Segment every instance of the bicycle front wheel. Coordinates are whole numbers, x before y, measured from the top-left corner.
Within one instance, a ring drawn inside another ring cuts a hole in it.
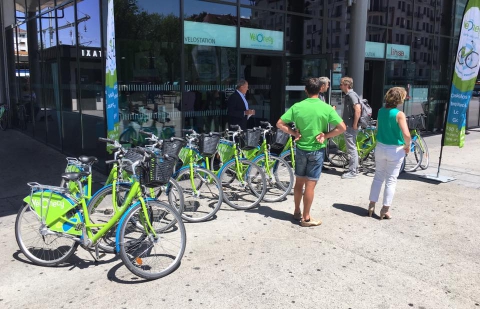
[[[66,261],[76,250],[79,244],[78,242],[59,233],[50,231],[46,225],[41,222],[41,219],[29,204],[25,204],[19,211],[16,218],[15,227],[15,235],[18,246],[22,252],[29,260],[38,265],[45,266],[53,266],[58,265]]]
[[[178,184],[182,189],[184,197],[184,205],[181,217],[188,222],[203,222],[213,217],[219,210],[223,200],[223,193],[220,181],[214,173],[207,169],[194,166],[192,172],[188,166],[179,171],[179,172],[175,178]]]
[[[424,170],[428,168],[429,164],[429,152],[428,147],[423,137],[419,136],[418,139],[418,143],[423,153],[423,155],[421,161],[420,168]]]
[[[226,163],[221,169],[219,177],[222,185],[224,196],[224,201],[230,206],[239,210],[244,210],[251,209],[259,205],[265,194],[267,187],[265,174],[258,165],[245,159],[238,159],[238,167],[235,160],[232,160]]]
[[[92,197],[87,206],[91,223],[98,224],[105,224],[109,222],[119,207],[121,207],[131,187],[131,184],[125,183],[116,184],[116,199],[113,198],[113,186],[111,185],[102,188]],[[108,253],[114,253],[116,232],[116,225],[108,231],[105,234],[98,242],[98,247]],[[96,233],[95,228],[91,232]]]
[[[279,157],[268,155],[268,162],[265,155],[264,154],[255,158],[252,162],[261,167],[266,177],[267,188],[263,200],[267,202],[277,202],[283,200],[292,190],[294,182],[294,174],[292,169],[286,161]],[[258,193],[255,189],[252,193],[256,194]],[[269,167],[267,169],[267,162]]]
[[[410,152],[409,154],[405,156],[405,164],[404,171],[409,172],[413,172],[417,170],[421,163],[423,155],[422,149],[416,140],[411,141]]]
[[[151,280],[160,278],[169,274],[179,266],[185,250],[186,242],[186,233],[185,228],[180,216],[174,208],[167,204],[162,202],[153,200],[146,202],[147,211],[148,215],[146,216],[140,203],[128,210],[122,219],[119,228],[119,250],[120,256],[126,267],[134,274],[144,279]],[[176,222],[174,226],[169,226],[173,218]],[[148,225],[148,221],[152,225],[153,232]]]

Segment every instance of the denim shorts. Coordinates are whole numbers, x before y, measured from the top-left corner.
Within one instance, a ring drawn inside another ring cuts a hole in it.
[[[295,175],[298,177],[302,177],[307,178],[310,180],[317,180],[320,178],[325,152],[325,147],[319,150],[313,151],[305,151],[297,148],[295,155]]]

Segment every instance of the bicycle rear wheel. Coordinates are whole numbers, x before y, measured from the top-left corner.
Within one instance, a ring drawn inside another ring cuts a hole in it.
[[[131,272],[140,277],[149,280],[157,279],[169,274],[176,269],[179,265],[184,253],[186,244],[186,233],[185,228],[180,216],[174,208],[167,204],[159,201],[148,201],[146,204],[148,211],[148,219],[144,213],[140,203],[130,209],[121,219],[119,229],[119,250],[120,256],[125,265]],[[150,230],[147,223],[149,220],[155,233]],[[170,226],[173,217],[176,222],[174,226]]]
[[[223,200],[223,193],[221,183],[214,173],[207,169],[198,167],[194,167],[191,175],[190,166],[182,168],[175,177],[175,180],[182,189],[184,197],[184,207],[180,217],[189,222],[203,222],[213,217],[219,210]]]
[[[43,266],[54,266],[65,262],[76,250],[79,244],[78,242],[59,233],[50,232],[46,225],[41,222],[41,219],[35,211],[26,203],[19,211],[16,218],[15,227],[15,235],[18,246],[24,255],[35,264]]]
[[[264,154],[255,158],[253,162],[262,168],[262,170],[265,174],[267,187],[263,200],[267,202],[275,202],[283,200],[292,190],[294,182],[294,174],[292,169],[284,159],[275,156],[269,155],[268,160],[269,169],[267,169],[265,156]],[[254,194],[257,194],[257,191],[253,191]]]
[[[222,185],[224,196],[224,201],[230,206],[236,209],[241,210],[251,209],[259,205],[265,194],[267,187],[265,174],[258,165],[245,159],[238,159],[238,166],[236,166],[236,162],[234,158],[225,164],[220,171],[219,177]]]
[[[157,187],[152,189],[154,192],[152,197],[162,202],[167,203],[175,208],[179,214],[182,214],[184,207],[185,202],[184,201],[183,189],[181,187],[177,182],[177,181],[170,177],[169,183],[163,186]]]
[[[337,167],[343,168],[347,168],[349,164],[349,157],[347,153],[341,150],[341,148],[337,141],[333,138],[328,140],[326,152],[327,152],[327,156],[328,160],[332,166]]]
[[[420,166],[420,168],[424,170],[428,168],[429,164],[429,152],[428,147],[424,139],[419,134],[418,138],[418,142],[420,147],[421,147],[423,154]]]
[[[410,147],[410,152],[409,154],[405,156],[405,164],[404,171],[409,172],[413,172],[417,170],[421,163],[423,155],[423,153],[420,146],[416,140],[412,140]]]

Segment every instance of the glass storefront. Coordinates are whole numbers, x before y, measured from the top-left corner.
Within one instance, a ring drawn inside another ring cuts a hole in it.
[[[326,98],[341,111],[342,94],[339,88],[340,77],[349,74],[349,56],[351,9],[347,1],[316,0],[161,0],[114,0],[115,38],[118,87],[120,141],[133,145],[146,143],[139,130],[149,131],[163,138],[182,135],[182,129],[192,128],[199,132],[222,131],[228,124],[226,113],[228,96],[234,91],[238,78],[249,81],[248,104],[257,112],[248,125],[254,126],[264,119],[275,123],[279,116],[293,104],[305,98],[302,81],[309,76],[328,76],[331,80],[331,88]],[[106,46],[107,0],[3,0],[11,4],[3,7],[11,10],[12,20],[7,22],[3,34],[5,41],[9,99],[13,110],[12,125],[39,140],[70,154],[88,154],[103,157],[107,154],[97,142],[97,137],[106,135],[105,60]],[[417,0],[369,0],[363,89],[354,89],[368,99],[375,113],[383,105],[383,95],[391,86],[402,86],[408,89],[409,97],[402,109],[408,114],[428,114],[427,128],[433,131],[442,128],[452,72],[451,59],[455,59],[456,41],[465,2],[460,0],[421,1]],[[479,126],[479,97],[473,97],[468,117],[470,126]]]

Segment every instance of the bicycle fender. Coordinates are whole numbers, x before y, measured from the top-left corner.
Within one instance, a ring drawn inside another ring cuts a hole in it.
[[[217,174],[218,176],[216,177],[219,177],[223,171],[225,166],[227,166],[231,161],[235,161],[235,158],[232,159],[228,161],[224,164],[222,166],[218,172]],[[248,161],[253,163],[252,161],[245,158],[240,158],[237,160],[242,161]]]
[[[120,228],[118,227],[121,227],[124,221],[127,216],[132,210],[136,205],[140,204],[140,201],[137,201],[128,208],[122,216],[118,223],[116,231],[115,243],[115,252],[116,254],[119,252],[120,248],[119,244],[120,242]],[[146,203],[150,201],[156,201],[156,199],[152,198],[145,198],[144,200]]]
[[[56,232],[67,233],[73,235],[82,236],[82,230],[74,228],[76,224],[84,223],[83,217],[79,211],[74,209],[75,204],[71,199],[64,195],[47,190],[43,191],[38,191],[24,198],[23,201],[29,205],[39,216],[43,216],[45,213],[45,222],[49,229]]]

